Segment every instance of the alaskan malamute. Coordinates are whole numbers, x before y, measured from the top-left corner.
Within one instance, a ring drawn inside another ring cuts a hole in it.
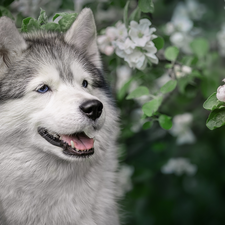
[[[35,32],[24,35],[20,34],[11,20],[5,17],[0,18],[0,220],[2,225],[119,225],[116,201],[116,182],[117,160],[116,141],[118,132],[117,115],[115,108],[102,73],[102,66],[96,42],[96,29],[92,11],[86,8],[82,11],[69,30],[64,34],[41,32]]]

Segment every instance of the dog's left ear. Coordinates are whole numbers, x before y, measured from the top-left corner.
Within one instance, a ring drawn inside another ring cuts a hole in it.
[[[27,45],[21,34],[18,31],[14,23],[10,18],[6,17],[1,17],[0,20],[0,75],[10,64],[16,60],[27,47]]]
[[[65,37],[65,41],[70,44],[74,45],[79,50],[85,53],[90,60],[97,68],[101,68],[101,62],[97,44],[97,35],[95,22],[94,17],[92,11],[88,8],[84,8],[81,12],[77,18],[72,25],[70,29],[66,32]]]

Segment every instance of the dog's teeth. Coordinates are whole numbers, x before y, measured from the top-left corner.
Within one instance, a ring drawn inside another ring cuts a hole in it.
[[[53,137],[58,138],[58,135],[57,134],[53,134]]]
[[[75,148],[74,142],[71,140],[71,147],[74,148]]]

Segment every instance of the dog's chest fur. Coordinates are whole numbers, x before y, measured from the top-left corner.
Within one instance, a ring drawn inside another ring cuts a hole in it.
[[[116,168],[115,160],[103,162],[103,161],[88,165],[81,163],[78,165],[71,164],[67,165],[63,162],[57,161],[46,165],[47,161],[38,161],[38,167],[34,166],[37,162],[29,160],[28,166],[25,159],[19,161],[24,163],[23,168],[13,160],[11,162],[13,165],[13,171],[18,171],[13,174],[5,174],[1,176],[2,180],[1,185],[0,198],[3,203],[3,216],[6,218],[1,218],[8,225],[14,225],[49,224],[60,225],[64,224],[73,225],[91,225],[118,224],[118,220],[115,209],[116,209],[114,193],[115,189],[115,185],[112,181],[115,175],[112,170]],[[0,167],[1,170],[8,166],[8,172],[10,170],[9,160],[4,160]]]

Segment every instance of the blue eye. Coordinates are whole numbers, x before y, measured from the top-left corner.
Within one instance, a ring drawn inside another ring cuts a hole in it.
[[[83,80],[82,86],[85,88],[87,88],[88,84],[88,81],[87,80]]]
[[[46,85],[44,85],[38,89],[37,90],[38,93],[45,93],[51,89]]]

